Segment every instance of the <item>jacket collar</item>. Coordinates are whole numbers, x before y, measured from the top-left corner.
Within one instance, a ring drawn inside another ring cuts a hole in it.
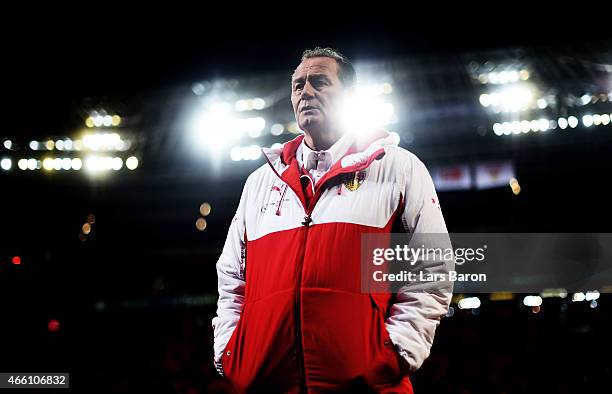
[[[342,157],[337,159],[330,169],[315,185],[315,195],[308,203],[301,186],[300,179],[301,172],[296,157],[296,153],[305,135],[299,136],[277,148],[262,148],[266,160],[278,177],[290,187],[299,198],[308,213],[312,210],[323,190],[323,185],[329,180],[341,174],[365,170],[371,163],[384,157],[386,148],[390,146],[397,146],[397,139],[387,131],[380,130],[370,135],[359,138],[354,136],[349,149]]]
[[[393,146],[397,146],[397,141],[392,134],[384,130],[378,130],[375,132],[363,137],[352,135],[344,136],[350,138],[349,149],[345,153],[338,157],[334,157],[334,162],[329,171],[347,169],[343,172],[352,172],[358,167],[368,167],[373,161],[384,157],[385,151],[385,147]],[[297,160],[296,155],[299,147],[304,139],[304,135],[300,135],[277,148],[261,148],[268,162],[279,176],[290,166],[292,162]]]

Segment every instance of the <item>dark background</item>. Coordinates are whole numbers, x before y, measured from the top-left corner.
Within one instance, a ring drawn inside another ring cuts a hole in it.
[[[1,196],[0,281],[0,372],[71,372],[71,386],[86,392],[227,392],[230,386],[213,371],[211,319],[215,312],[216,292],[215,264],[247,175],[263,161],[212,170],[205,160],[194,160],[181,149],[187,141],[172,121],[180,112],[178,96],[188,93],[193,82],[289,73],[297,64],[302,50],[318,45],[335,47],[357,61],[409,59],[416,75],[427,75],[411,110],[416,114],[435,111],[427,125],[415,124],[415,130],[427,129],[406,146],[429,166],[454,162],[512,158],[524,192],[515,197],[508,188],[443,192],[439,196],[450,232],[610,232],[611,210],[608,195],[612,126],[589,129],[580,126],[569,134],[526,135],[522,140],[498,138],[482,128],[490,123],[465,73],[465,59],[514,54],[517,49],[539,62],[538,77],[550,85],[571,86],[572,81],[612,89],[612,73],[595,73],[582,63],[568,71],[554,61],[566,56],[595,63],[611,56],[611,40],[589,28],[587,34],[576,34],[571,24],[551,24],[520,33],[487,25],[475,31],[439,24],[405,28],[395,22],[383,27],[357,21],[351,24],[320,27],[311,25],[299,14],[250,27],[237,20],[221,27],[190,19],[153,21],[109,10],[107,19],[91,11],[67,20],[51,18],[5,29],[2,49],[3,101],[1,137],[19,141],[69,135],[81,126],[88,111],[99,106],[116,108],[137,132],[141,166],[134,172],[120,171],[105,179],[91,179],[79,173],[51,174],[15,170],[0,173]],[[430,359],[412,378],[417,392],[463,393],[598,392],[610,378],[609,297],[603,293],[597,308],[560,299],[546,299],[539,314],[522,305],[522,295],[508,301],[489,301],[485,294],[480,310],[456,310],[454,316],[443,318]],[[206,230],[198,233],[194,225],[200,204],[206,200],[213,206]],[[85,243],[78,238],[82,223],[91,212],[97,217],[91,235]],[[59,331],[49,330],[49,320],[59,321]],[[11,265],[12,256],[21,256],[21,265]],[[447,113],[464,108],[455,118]]]

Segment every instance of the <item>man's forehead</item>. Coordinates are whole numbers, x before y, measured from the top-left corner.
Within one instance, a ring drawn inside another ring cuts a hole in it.
[[[334,59],[326,57],[316,57],[312,58],[309,58],[302,61],[295,70],[293,74],[293,78],[296,78],[305,74],[315,73],[330,74],[328,73],[336,74],[338,69],[338,65]]]

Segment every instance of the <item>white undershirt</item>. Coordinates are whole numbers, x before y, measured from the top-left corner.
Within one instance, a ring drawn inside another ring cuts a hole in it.
[[[315,184],[327,173],[333,164],[343,156],[347,152],[350,147],[352,140],[349,135],[345,134],[327,150],[315,151],[308,147],[304,139],[296,151],[296,157],[300,166],[303,166],[307,170],[314,180]]]

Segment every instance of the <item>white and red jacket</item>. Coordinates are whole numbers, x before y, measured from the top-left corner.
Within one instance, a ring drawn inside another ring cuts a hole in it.
[[[217,264],[219,298],[217,316],[213,319],[215,363],[220,371],[239,389],[250,392],[301,392],[356,391],[366,387],[376,392],[413,392],[407,373],[418,369],[429,353],[440,318],[447,312],[451,296],[450,290],[413,291],[409,288],[395,294],[365,294],[361,292],[360,245],[362,233],[391,233],[400,230],[409,233],[447,233],[432,180],[424,164],[413,154],[398,146],[389,133],[382,131],[365,144],[355,140],[317,183],[303,188],[300,179],[307,172],[297,164],[296,152],[304,137],[299,136],[276,150],[264,149],[268,163],[253,172],[247,179],[236,214],[232,221],[224,248]],[[426,272],[445,273],[451,268],[447,262],[424,267]],[[345,182],[356,181],[359,187],[346,188]],[[426,247],[451,247],[447,244]]]

